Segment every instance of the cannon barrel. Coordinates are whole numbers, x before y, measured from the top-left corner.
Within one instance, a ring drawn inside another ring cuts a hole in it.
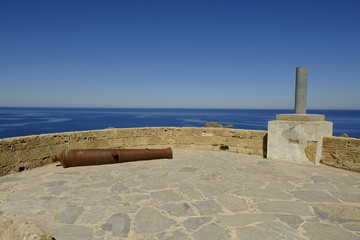
[[[71,167],[79,166],[96,165],[117,163],[133,161],[141,160],[160,159],[165,158],[172,159],[172,148],[167,148],[165,149],[79,149],[65,150],[61,153],[53,157],[53,162],[59,161],[64,168]]]

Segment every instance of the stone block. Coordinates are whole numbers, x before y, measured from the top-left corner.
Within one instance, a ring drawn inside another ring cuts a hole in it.
[[[68,149],[85,149],[86,147],[86,143],[82,142],[72,142],[68,144]]]
[[[104,130],[96,130],[92,131],[88,134],[92,134],[90,135],[94,136],[94,138],[99,140],[102,139],[108,139],[107,132]]]
[[[24,163],[25,163],[34,159],[38,160],[36,161],[42,161],[40,160],[46,158],[50,157],[49,149],[46,147],[38,147],[40,148],[29,149],[23,150],[18,152],[18,156],[19,162]]]
[[[242,146],[235,146],[237,147],[232,147],[232,151],[237,153],[241,153],[248,154],[247,150]]]
[[[247,130],[248,133],[251,137],[251,139],[261,140],[265,139],[263,138],[266,137],[267,133],[267,131],[253,130],[252,130]]]
[[[109,139],[109,147],[112,148],[123,148],[123,147],[125,144],[126,139],[124,138],[120,138],[118,139]]]
[[[116,139],[117,137],[117,129],[115,128],[108,128],[103,130],[102,131],[106,134],[106,138],[109,139]]]
[[[210,132],[210,130],[208,129],[203,128],[203,129],[188,127],[186,127],[181,130],[181,135],[188,136],[201,136],[202,132]]]
[[[68,143],[69,142],[69,138],[68,134],[62,133],[58,133],[60,134],[50,134],[42,135],[41,138],[44,145],[55,145],[59,144]]]
[[[6,139],[2,139],[0,142],[0,152],[2,153],[6,152],[11,149],[11,145],[12,146],[8,138],[4,138]]]
[[[47,146],[48,150],[50,155],[53,156],[59,154],[64,150],[68,148],[68,144],[57,144],[59,145],[55,145]]]
[[[105,149],[110,147],[108,146],[110,146],[108,141],[106,140],[93,140],[95,141],[87,142],[85,144],[86,148],[90,149],[94,148],[92,149]]]
[[[130,148],[133,145],[138,145],[147,146],[148,144],[148,137],[131,137],[133,138],[128,138],[127,144]]]
[[[251,151],[251,155],[255,155],[264,156],[265,158],[263,149],[254,149]]]
[[[348,138],[338,137],[324,137],[323,142],[324,146],[329,146],[337,148],[347,148],[348,144]]]
[[[81,132],[75,132],[72,134],[68,134],[68,141],[71,142],[78,142],[83,141],[84,135],[86,135],[81,133]]]
[[[338,158],[337,150],[333,148],[324,148],[323,146],[322,151],[322,161],[324,161],[326,159],[332,159],[337,160]]]
[[[332,122],[324,121],[311,121],[307,122],[303,121],[283,121],[278,120],[274,121],[269,121],[268,126],[267,156],[269,158],[301,163],[307,163],[311,162],[317,164],[319,164],[321,158],[323,141],[323,136],[332,136]]]
[[[307,121],[305,122],[314,121],[323,121],[325,120],[325,116],[321,114],[277,114],[276,116],[276,120],[289,121]]]
[[[12,162],[16,162],[18,159],[19,153],[17,150],[17,152],[1,153],[0,158],[0,166],[4,166],[8,165]]]
[[[172,145],[176,143],[175,137],[173,136],[169,136],[163,141],[165,141],[165,145]]]
[[[179,137],[175,137],[177,144],[190,144],[192,143],[192,139],[191,138],[193,137],[187,136],[177,136]]]
[[[177,136],[177,135],[182,133],[182,131],[178,128],[173,127],[169,128],[165,128],[167,129],[166,134],[166,135],[173,136],[171,137]]]
[[[351,137],[348,141],[348,146],[349,150],[360,152],[360,139],[352,138]]]
[[[36,148],[40,146],[43,146],[40,136],[34,136],[25,138],[26,139],[25,142],[18,145],[18,150],[22,150],[32,148]]]
[[[360,172],[360,164],[355,162],[347,161],[341,161],[341,163],[340,167],[346,169],[357,172]],[[335,164],[331,164],[334,166],[335,166]]]
[[[149,136],[147,137],[146,138],[146,143],[149,145],[160,145],[165,144],[165,142],[162,137],[153,136]]]
[[[225,142],[224,138],[215,136],[193,136],[195,137],[191,137],[194,144],[207,144],[211,145],[216,144],[221,144],[225,143]]]

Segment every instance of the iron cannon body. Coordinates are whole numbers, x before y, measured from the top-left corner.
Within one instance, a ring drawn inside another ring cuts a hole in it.
[[[61,153],[53,157],[53,162],[59,161],[64,168],[70,167],[81,166],[94,165],[109,164],[125,162],[141,160],[161,159],[166,158],[171,160],[173,155],[171,147],[164,149],[79,149],[65,150]]]

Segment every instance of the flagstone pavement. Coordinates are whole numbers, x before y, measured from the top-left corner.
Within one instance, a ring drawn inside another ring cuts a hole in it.
[[[174,159],[164,159],[141,161],[107,165],[63,168],[57,163],[5,176],[0,178],[0,217],[27,222],[36,225],[54,239],[58,240],[85,239],[106,240],[115,239],[197,239],[201,240],[250,239],[314,239],[318,240],[341,239],[360,239],[360,173],[352,172],[325,166],[302,165],[236,153],[174,149]]]

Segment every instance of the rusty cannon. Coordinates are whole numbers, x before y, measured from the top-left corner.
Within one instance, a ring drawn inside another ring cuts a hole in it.
[[[171,159],[173,154],[171,148],[167,148],[165,149],[81,149],[65,150],[61,153],[53,157],[53,162],[59,161],[64,168],[70,167],[81,166],[94,165],[109,164],[125,162],[141,160],[162,159],[164,158]]]

